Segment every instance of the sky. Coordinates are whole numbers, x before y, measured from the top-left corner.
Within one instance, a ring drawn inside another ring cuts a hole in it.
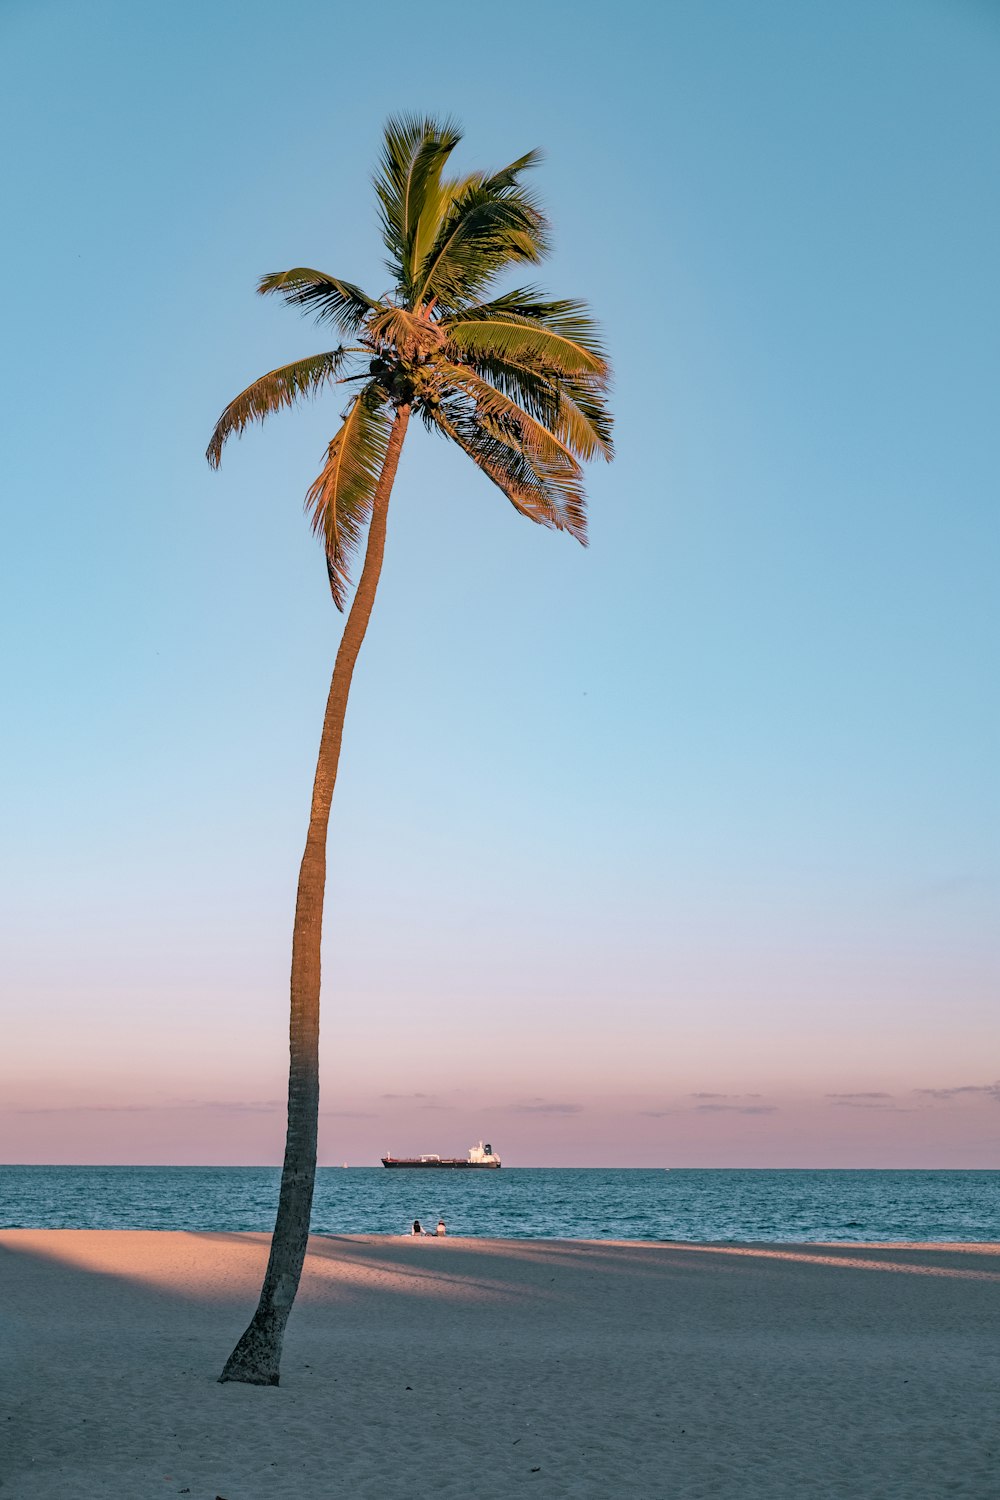
[[[380,595],[354,683],[331,827],[323,996],[321,1163],[375,1164],[383,1152],[458,1154],[484,1136],[510,1165],[990,1168],[1000,1161],[997,663],[1000,13],[976,0],[668,0],[658,3],[348,8],[312,0],[146,6],[115,0],[2,0],[0,15],[5,192],[2,402],[4,816],[0,1161],[272,1164],[283,1152],[290,924],[319,727],[340,626],[301,506],[342,403],[336,394],[248,433],[210,473],[203,450],[222,406],[263,370],[328,346],[328,332],[253,294],[259,275],[304,263],[385,290],[371,179],[386,115],[410,109],[460,118],[459,166],[497,166],[537,145],[556,250],[534,279],[593,304],[614,364],[617,460],[589,472],[590,549],[531,525],[458,453],[413,430],[396,481]]]

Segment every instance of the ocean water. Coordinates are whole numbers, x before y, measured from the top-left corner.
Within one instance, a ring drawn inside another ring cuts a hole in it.
[[[607,1238],[696,1241],[1000,1241],[1000,1171],[529,1169],[505,1168],[498,1171],[390,1171],[380,1168],[320,1168],[313,1210],[313,1231],[327,1234],[404,1233],[415,1216],[433,1224],[443,1214],[452,1235],[516,1238]],[[0,1227],[268,1231],[273,1227],[279,1172],[272,1168],[0,1166]]]

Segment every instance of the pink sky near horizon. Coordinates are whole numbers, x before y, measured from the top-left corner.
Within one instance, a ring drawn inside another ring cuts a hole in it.
[[[430,1151],[461,1156],[476,1139],[488,1138],[508,1166],[912,1168],[996,1168],[1000,1082],[989,1085],[959,1085],[954,1091],[881,1097],[882,1091],[861,1091],[839,1098],[752,1093],[628,1102],[596,1101],[589,1105],[533,1098],[480,1106],[467,1100],[448,1103],[363,1098],[320,1112],[320,1165],[376,1166],[382,1153],[401,1155]],[[284,1139],[284,1105],[278,1098],[10,1108],[0,1110],[0,1155],[6,1162],[26,1164],[279,1165]]]
[[[444,1051],[412,1031],[375,1055],[363,1025],[353,1032],[330,1025],[325,1039],[320,1131],[320,1164],[376,1165],[381,1154],[462,1154],[477,1138],[488,1138],[511,1166],[996,1167],[1000,1137],[1000,1080],[968,1068],[968,1038],[938,1037],[934,1068],[920,1064],[925,1045],[898,1046],[893,1061],[852,1059],[850,1041],[835,1035],[786,1038],[784,1048],[749,1034],[721,1038],[708,1047],[702,1034],[662,1029],[635,1058],[624,1058],[622,1036],[589,1034],[570,1048],[556,1034],[536,1038],[533,1059],[513,1028],[488,1047],[469,1033]],[[38,1047],[34,1066],[0,1082],[0,1161],[15,1163],[267,1165],[280,1163],[284,1136],[284,1077],[280,1038],[245,1038],[228,1076],[220,1065],[226,1043],[218,1037],[199,1059],[170,1049],[168,1032],[158,1060],[149,1049],[131,1070],[98,1057],[107,1033],[93,1032],[93,1056],[82,1041]],[[192,1042],[193,1026],[174,1040]]]
[[[573,936],[517,919],[514,890],[497,896],[504,924],[470,926],[461,904],[442,910],[414,885],[411,921],[394,906],[390,942],[377,943],[385,921],[375,873],[361,905],[334,875],[323,993],[321,1162],[375,1164],[384,1152],[461,1154],[479,1137],[490,1138],[509,1165],[991,1167],[1000,1163],[1000,1119],[992,943],[959,941],[937,906],[933,922],[909,926],[905,946],[884,909],[878,913],[878,943],[859,914],[847,943],[841,914],[784,931],[789,909],[743,913],[718,895],[714,937],[695,915],[702,896],[659,887],[660,920],[649,895],[638,912],[618,912],[596,884],[594,921]],[[8,1017],[0,1066],[0,1161],[267,1164],[281,1161],[287,1060],[287,912],[280,901],[254,926],[211,908],[211,868],[191,871],[186,901],[174,912],[137,891],[133,907],[116,892],[117,942],[110,909],[44,949],[27,928],[13,975],[26,1002]]]
[[[509,1165],[705,1166],[992,1167],[1000,1163],[1000,1108],[991,945],[944,942],[945,920],[912,930],[908,952],[893,952],[892,925],[881,915],[879,948],[864,932],[842,952],[834,923],[781,936],[788,905],[768,922],[752,911],[754,932],[719,898],[714,944],[672,892],[673,926],[643,910],[628,923],[606,906],[604,922],[573,939],[530,926],[470,934],[458,907],[443,913],[414,894],[420,940],[396,913],[393,942],[375,945],[382,920],[374,878],[370,906],[357,911],[335,877],[326,944],[322,1034],[321,1163],[375,1164],[384,1152],[461,1154],[479,1137],[489,1138]],[[286,916],[280,903],[255,927],[208,920],[195,943],[187,941],[191,913],[146,906],[141,893],[116,945],[108,922],[95,914],[85,937],[40,951],[26,932],[17,980],[28,1002],[9,1016],[0,1068],[0,1161],[29,1163],[277,1164],[282,1154],[287,1050]],[[191,872],[192,903],[208,900],[210,873]]]

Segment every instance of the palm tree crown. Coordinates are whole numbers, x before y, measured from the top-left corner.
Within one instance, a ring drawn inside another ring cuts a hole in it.
[[[348,341],[336,348],[273,370],[250,385],[222,412],[208,449],[208,462],[217,467],[226,438],[333,383],[355,386],[305,503],[324,546],[331,588],[338,609],[345,608],[351,560],[366,529],[395,414],[402,407],[419,413],[426,426],[458,444],[524,516],[586,541],[581,460],[611,456],[611,420],[605,401],[609,369],[587,306],[576,300],[550,300],[532,285],[494,295],[497,278],[513,264],[539,262],[549,249],[546,217],[520,179],[540,158],[532,151],[497,172],[447,178],[443,171],[461,135],[452,122],[407,116],[389,120],[375,185],[393,289],[375,299],[350,282],[304,267],[263,276],[257,288],[336,326]]]

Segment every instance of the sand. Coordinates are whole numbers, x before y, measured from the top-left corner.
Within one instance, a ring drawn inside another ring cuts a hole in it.
[[[506,1500],[507,1496],[767,1500],[1000,1497],[1000,1433],[998,1429],[1000,1246],[748,1246],[315,1237],[289,1329],[279,1389],[217,1384],[215,1376],[252,1310],[266,1251],[265,1235],[68,1231],[0,1232],[3,1409],[0,1413],[0,1500],[132,1500],[188,1494],[195,1500],[312,1500],[436,1496],[451,1500]]]

